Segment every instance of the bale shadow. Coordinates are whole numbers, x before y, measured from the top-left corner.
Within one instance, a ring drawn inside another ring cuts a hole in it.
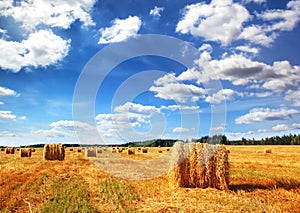
[[[267,184],[253,183],[233,184],[229,185],[229,190],[236,192],[240,190],[251,192],[259,189],[262,190],[268,190],[273,189],[282,188],[286,190],[300,189],[300,181],[292,178],[274,178],[276,179],[271,179],[273,180],[272,183]]]

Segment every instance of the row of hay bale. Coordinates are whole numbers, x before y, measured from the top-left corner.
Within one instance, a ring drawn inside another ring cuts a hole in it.
[[[24,153],[24,150],[30,150],[30,152],[35,152],[35,149],[33,148],[18,148],[12,147],[9,147],[5,148],[1,148],[1,151],[5,151],[6,154],[15,154],[15,153],[23,150]]]
[[[228,152],[224,145],[216,145],[196,143],[192,143],[176,142],[173,147],[172,152],[171,168],[173,168],[169,174],[169,183],[174,187],[190,187],[205,188],[210,187],[219,189],[224,190],[228,189],[229,179],[229,171]]]

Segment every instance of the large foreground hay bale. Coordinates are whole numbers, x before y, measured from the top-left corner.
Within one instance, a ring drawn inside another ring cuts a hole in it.
[[[94,149],[87,149],[85,153],[86,153],[86,157],[96,157],[96,150]]]
[[[23,148],[21,149],[20,150],[20,157],[31,157],[31,153],[33,151],[29,148],[30,149],[26,148],[28,149],[24,148]]]
[[[61,144],[45,144],[44,147],[43,154],[43,158],[46,160],[60,160],[60,161],[64,160],[65,156],[65,147]]]
[[[215,145],[195,143],[190,143],[176,142],[173,147],[172,152],[172,158],[171,165],[172,170],[169,174],[169,181],[171,186],[176,187],[194,187],[205,188],[210,187],[219,189],[224,190],[228,189],[229,179],[229,171],[228,152],[224,145]]]
[[[5,154],[14,154],[15,152],[15,148],[13,147],[11,148],[6,148],[5,152],[7,153]]]

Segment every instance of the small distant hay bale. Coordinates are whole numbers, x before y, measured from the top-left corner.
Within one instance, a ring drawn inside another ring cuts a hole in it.
[[[5,152],[7,153],[5,154],[14,154],[15,152],[15,148],[13,147],[11,148],[6,148]]]
[[[97,153],[100,154],[102,154],[103,150],[101,149],[97,149]]]
[[[167,148],[166,151],[169,152],[170,150],[170,148]]]
[[[117,151],[114,147],[111,149],[111,153],[116,153]]]
[[[158,150],[158,153],[163,153],[163,151],[162,150]]]
[[[196,143],[192,143],[176,142],[172,149],[171,171],[169,174],[169,182],[172,187],[178,187],[205,188],[209,187],[216,188],[222,190],[227,190],[229,182],[229,171],[228,152],[224,145],[215,145]]]
[[[96,157],[96,150],[94,149],[87,149],[85,153],[86,153],[86,157]]]
[[[133,149],[127,149],[127,155],[134,155],[135,154],[135,150]]]
[[[31,148],[31,152],[35,152],[36,151],[35,148]]]
[[[20,157],[31,157],[32,151],[30,148],[22,148],[20,151]]]
[[[148,153],[148,149],[146,148],[142,148],[141,151],[143,153]]]
[[[20,149],[18,148],[16,148],[16,151],[20,151]]]
[[[69,151],[72,152],[75,150],[72,148],[70,148]]]
[[[1,151],[5,151],[5,148],[1,148]]]
[[[269,153],[268,154],[272,153],[272,149],[265,149],[265,153]]]
[[[78,147],[77,152],[82,152],[82,150],[83,149],[79,148]]]
[[[65,147],[61,144],[45,144],[44,147],[43,154],[43,158],[46,160],[59,160],[61,161],[65,159]]]
[[[141,149],[141,147],[138,147],[138,151],[142,150]]]
[[[122,153],[124,151],[122,149],[118,149],[118,153]]]
[[[122,147],[121,150],[124,151],[127,149],[124,147]]]

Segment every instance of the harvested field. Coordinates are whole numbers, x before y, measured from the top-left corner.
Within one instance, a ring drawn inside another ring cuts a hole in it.
[[[169,187],[168,178],[164,175],[153,179],[139,180],[130,180],[113,177],[106,172],[101,171],[98,166],[86,158],[82,153],[74,152],[66,152],[65,161],[43,161],[43,149],[37,149],[31,158],[21,158],[17,155],[10,155],[0,152],[0,212],[54,212],[200,212],[300,212],[300,146],[228,146],[229,151],[230,179],[228,190],[223,191],[211,188],[175,188]],[[148,154],[143,154],[137,151],[135,155],[128,155],[124,153],[112,153],[109,149],[95,158],[95,163],[102,163],[104,171],[114,162],[118,164],[115,168],[123,169],[124,165],[120,159],[137,159],[134,161],[142,161],[143,157],[159,157],[158,148],[148,148]],[[133,175],[143,177],[144,168],[134,168],[133,164],[126,168],[129,175]],[[149,168],[155,172],[159,172],[155,166],[148,164]],[[272,149],[272,154],[264,153],[264,149]],[[163,158],[160,163],[168,163],[169,159]],[[111,155],[117,156],[111,159]]]

